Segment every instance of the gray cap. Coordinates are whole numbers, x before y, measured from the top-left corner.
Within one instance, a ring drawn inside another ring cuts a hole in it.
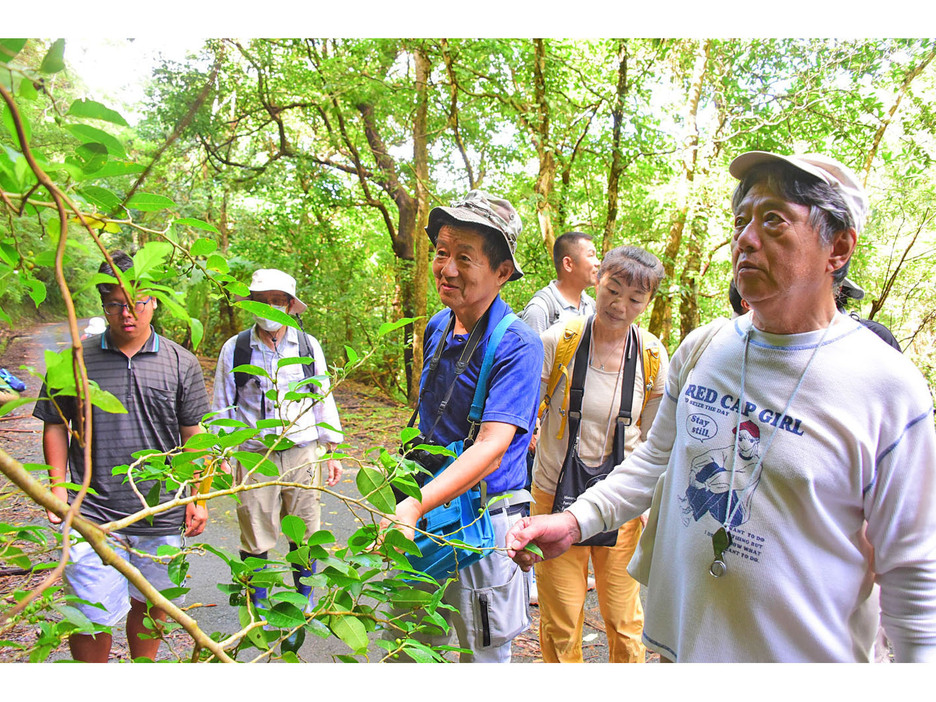
[[[731,162],[729,169],[730,174],[741,181],[753,167],[764,163],[782,161],[825,182],[841,195],[855,223],[856,233],[860,233],[865,221],[869,206],[868,199],[864,189],[853,171],[836,160],[820,154],[808,154],[793,156],[786,156],[774,153],[761,151],[750,151],[740,155]]]
[[[847,297],[857,300],[861,300],[865,295],[865,291],[851,280],[846,277],[843,281],[841,287],[841,292]]]
[[[454,202],[448,207],[435,207],[430,211],[426,231],[435,246],[440,228],[445,222],[447,217],[464,224],[479,226],[487,230],[492,230],[505,238],[514,267],[514,272],[508,280],[516,280],[522,277],[523,273],[515,257],[517,240],[522,227],[519,216],[513,206],[506,200],[497,198],[481,190],[471,190],[461,200]]]

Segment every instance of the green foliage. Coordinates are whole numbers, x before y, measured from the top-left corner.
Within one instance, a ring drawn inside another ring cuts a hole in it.
[[[36,315],[61,316],[72,293],[78,316],[101,313],[95,286],[102,247],[130,251],[135,266],[119,279],[130,292],[145,291],[161,301],[153,322],[161,332],[210,357],[257,314],[295,327],[294,319],[244,297],[251,272],[259,267],[280,268],[297,277],[299,297],[310,306],[303,320],[325,347],[332,385],[353,376],[405,399],[417,319],[441,306],[429,279],[416,281],[417,185],[426,186],[428,207],[446,203],[476,186],[509,198],[525,223],[516,250],[526,277],[503,288],[503,297],[517,310],[555,275],[544,231],[586,230],[608,247],[635,243],[657,254],[671,271],[658,296],[670,306],[656,322],[671,351],[690,327],[728,313],[730,159],[745,150],[821,151],[842,159],[865,179],[873,206],[849,274],[869,292],[858,311],[889,325],[931,383],[936,382],[933,214],[936,210],[934,41],[919,39],[584,39],[212,39],[187,63],[162,63],[151,78],[144,118],[135,125],[79,88],[69,70],[65,40],[0,39],[0,85],[5,90],[0,119],[0,319],[9,326]],[[399,577],[416,545],[395,529],[378,535],[379,514],[393,510],[393,490],[419,497],[419,466],[392,447],[374,446],[356,475],[365,525],[343,545],[326,531],[308,535],[296,520],[284,520],[283,531],[300,548],[281,560],[257,563],[202,546],[230,567],[230,582],[220,583],[245,628],[230,653],[244,661],[265,653],[294,661],[302,636],[337,637],[349,647],[342,660],[370,660],[377,654],[439,661],[443,651],[418,644],[414,634],[442,628],[440,590],[428,593]],[[146,486],[148,504],[190,485],[221,457],[269,480],[279,477],[275,463],[242,445],[272,427],[281,435],[289,423],[276,416],[257,428],[218,418],[206,420],[214,433],[197,435],[169,457],[143,450],[117,472]],[[42,661],[62,637],[87,627],[62,593],[52,587],[16,616],[40,627],[37,643],[23,655]],[[52,531],[15,529],[0,526],[0,563],[37,564],[54,546]],[[323,565],[311,584],[326,593],[308,614],[285,578],[293,562]],[[77,398],[71,348],[45,358],[54,397]],[[416,56],[428,60],[426,135],[414,131],[421,96]],[[287,388],[277,404],[322,396],[324,377]],[[266,632],[246,594],[251,584],[271,587]],[[120,401],[92,385],[90,402],[105,412],[122,411]],[[171,554],[173,581],[180,586],[195,550]],[[429,180],[418,184],[415,142],[425,137]],[[208,482],[215,493],[238,490],[232,477],[215,470]],[[0,416],[30,401],[25,398],[0,407]],[[610,173],[619,167],[613,214]],[[55,190],[63,197],[64,219],[54,204]],[[37,168],[50,177],[52,189],[40,184]],[[417,293],[428,284],[424,311]],[[275,435],[263,445],[289,445]],[[213,632],[216,642],[238,632]]]

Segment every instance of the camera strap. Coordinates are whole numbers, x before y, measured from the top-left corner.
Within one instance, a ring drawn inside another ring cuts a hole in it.
[[[424,438],[427,442],[431,439],[435,429],[444,413],[450,399],[459,376],[466,370],[473,354],[481,339],[487,327],[489,308],[475,325],[461,354],[456,364],[454,377],[437,409],[435,419],[429,432]],[[436,374],[445,345],[454,328],[455,320],[454,312],[450,312],[449,321],[431,359],[425,382],[420,389],[420,398],[408,424],[410,427],[414,426],[419,410],[423,390],[430,385]]]

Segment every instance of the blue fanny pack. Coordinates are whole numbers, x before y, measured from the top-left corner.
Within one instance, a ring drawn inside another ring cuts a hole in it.
[[[494,530],[487,504],[485,484],[482,480],[477,486],[428,512],[417,524],[417,528],[430,534],[416,533],[414,541],[421,555],[408,557],[411,567],[427,574],[440,581],[453,576],[457,571],[474,563],[489,554],[496,545]],[[468,438],[448,444],[447,448],[454,453],[456,457],[448,457],[434,473],[433,478],[440,474],[473,443],[479,429],[487,392],[488,379],[497,346],[507,329],[518,317],[511,312],[499,322],[489,338],[468,417],[471,426]]]

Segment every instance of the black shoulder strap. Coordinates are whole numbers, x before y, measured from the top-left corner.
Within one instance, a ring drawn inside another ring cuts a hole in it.
[[[232,369],[242,365],[250,364],[251,357],[250,340],[251,329],[249,328],[238,334],[234,350]],[[239,388],[245,385],[250,376],[247,372],[235,372],[235,386]]]
[[[300,357],[312,359],[309,364],[303,364],[303,370],[304,378],[309,378],[315,375],[315,357],[309,339],[300,322],[300,327],[297,331],[298,337],[299,353]]]
[[[624,455],[625,433],[623,429],[632,423],[633,397],[637,365],[640,355],[638,333],[637,329],[633,324],[629,330],[624,352],[625,356],[619,411],[616,421],[614,455],[622,460]],[[580,344],[575,357],[575,366],[570,387],[570,399],[568,412],[570,441],[577,441],[579,424],[581,419],[581,409],[584,392],[584,385],[588,364],[588,357],[594,316],[590,316],[587,320]]]
[[[459,376],[466,370],[476,347],[487,328],[490,309],[489,307],[475,325],[455,367],[455,374],[445,396],[436,409],[436,415],[432,426],[424,440],[429,441],[448,404]],[[425,382],[420,388],[420,396],[417,400],[417,404],[407,426],[414,426],[419,410],[422,393],[426,386],[430,385],[433,380],[437,370],[445,344],[455,325],[455,317],[454,312],[450,312],[450,318],[446,327],[431,359]]]

